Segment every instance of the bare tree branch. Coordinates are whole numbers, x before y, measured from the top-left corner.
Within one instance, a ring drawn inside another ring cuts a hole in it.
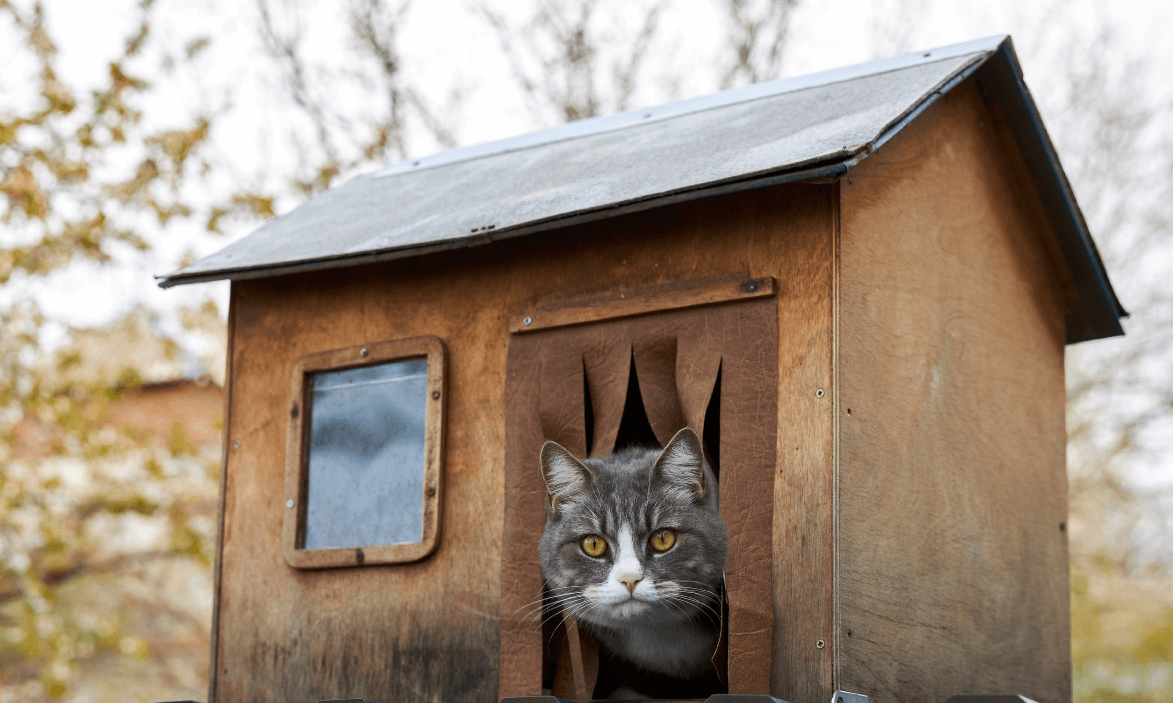
[[[793,12],[799,0],[764,0],[757,2],[750,0],[724,0],[724,8],[730,25],[727,44],[733,55],[733,59],[720,78],[720,85],[723,90],[739,83],[749,84],[779,77],[781,69],[785,45]]]

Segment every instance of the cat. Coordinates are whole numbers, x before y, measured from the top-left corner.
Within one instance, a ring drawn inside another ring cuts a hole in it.
[[[606,682],[601,674],[595,696],[622,687],[658,697],[698,698],[720,690],[713,659],[721,637],[722,587],[727,551],[726,529],[719,513],[718,483],[703,454],[700,439],[692,429],[683,428],[662,448],[629,447],[598,459],[579,460],[555,442],[547,441],[541,451],[542,470],[548,492],[547,517],[539,548],[542,573],[552,603],[574,616],[600,645],[600,654],[622,672]]]

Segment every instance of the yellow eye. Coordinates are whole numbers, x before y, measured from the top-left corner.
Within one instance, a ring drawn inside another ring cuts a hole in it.
[[[601,537],[597,535],[588,535],[582,539],[582,549],[588,556],[595,557],[601,557],[607,552],[607,542]]]
[[[657,531],[652,534],[649,540],[649,544],[655,551],[664,552],[670,549],[674,546],[676,539],[676,535],[674,531],[669,529],[663,529]]]

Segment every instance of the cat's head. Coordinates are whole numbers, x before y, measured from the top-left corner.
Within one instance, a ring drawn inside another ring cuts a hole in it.
[[[541,452],[542,468],[548,492],[547,519],[540,546],[542,569],[551,597],[581,621],[607,627],[628,627],[644,619],[671,620],[720,616],[715,602],[726,561],[726,532],[718,510],[717,481],[704,459],[699,436],[685,427],[662,450],[632,447],[599,459],[579,460],[555,442],[546,442]]]

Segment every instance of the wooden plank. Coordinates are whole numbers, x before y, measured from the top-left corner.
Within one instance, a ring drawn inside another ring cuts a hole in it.
[[[1066,520],[1063,290],[1024,194],[977,91],[967,82],[936,103],[842,182],[839,339],[839,686],[880,700],[933,701],[964,691],[1012,691],[1046,703],[1065,703],[1072,698],[1066,541],[1060,525]]]
[[[1031,228],[1038,236],[1044,250],[1043,259],[1047,260],[1063,295],[1068,343],[1073,339],[1087,339],[1091,332],[1082,328],[1090,323],[1074,280],[1036,187],[1000,106],[996,103],[986,102],[990,124],[997,135],[1002,147],[1001,152],[1013,178],[1013,195],[1016,203],[1030,220]],[[985,121],[981,119],[979,126],[985,128]]]
[[[773,696],[796,703],[828,700],[835,688],[832,647],[834,614],[834,415],[832,399],[833,363],[833,261],[837,197],[835,184],[823,184],[809,192],[806,207],[798,208],[789,203],[779,203],[791,215],[774,224],[772,235],[764,240],[762,256],[786,260],[786,277],[779,277],[778,308],[778,412],[777,461],[773,500],[773,592],[775,615],[771,691]]]
[[[216,703],[217,677],[219,669],[219,645],[222,560],[225,526],[225,503],[227,478],[229,467],[229,450],[230,434],[227,428],[231,427],[233,366],[234,350],[234,326],[236,303],[236,297],[230,293],[227,326],[227,335],[226,366],[224,380],[224,430],[222,436],[222,457],[220,469],[215,560],[213,566],[213,604],[210,634],[210,651],[208,695],[209,703]],[[230,290],[235,289],[235,284],[230,284]]]
[[[774,296],[775,282],[772,277],[749,279],[733,274],[720,274],[697,280],[676,281],[650,286],[641,286],[632,290],[610,289],[586,298],[580,297],[574,302],[551,302],[511,316],[509,326],[509,332],[519,333],[638,315],[675,309],[681,309],[738,300]]]

